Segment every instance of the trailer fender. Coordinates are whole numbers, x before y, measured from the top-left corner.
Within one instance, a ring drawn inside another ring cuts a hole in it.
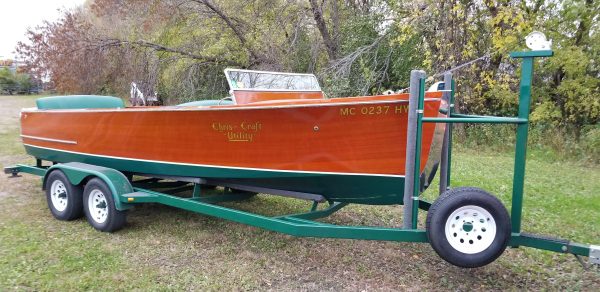
[[[89,178],[97,177],[103,180],[109,187],[113,196],[116,209],[121,211],[130,209],[133,205],[121,202],[121,195],[133,192],[133,188],[126,176],[120,172],[114,169],[76,162],[72,162],[68,163],[61,163],[51,166],[46,172],[43,179],[42,189],[45,189],[47,177],[50,172],[55,169],[59,169],[64,172],[70,182],[74,185],[78,185]]]

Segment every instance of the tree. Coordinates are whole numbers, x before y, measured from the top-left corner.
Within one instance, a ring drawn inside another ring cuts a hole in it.
[[[2,68],[4,69],[0,69],[0,91],[5,92],[11,95],[17,90],[17,84],[11,71],[6,68]]]
[[[14,73],[6,68],[2,68],[4,69],[0,69],[0,92],[5,92],[11,95],[14,93],[28,94],[32,89],[34,85],[29,75],[25,73]]]

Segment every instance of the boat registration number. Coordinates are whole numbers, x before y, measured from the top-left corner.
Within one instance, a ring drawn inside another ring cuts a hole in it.
[[[388,105],[366,106],[362,106],[346,107],[340,108],[339,112],[340,116],[366,115],[376,115],[399,114],[408,113],[408,104],[404,105],[400,105],[392,106]]]

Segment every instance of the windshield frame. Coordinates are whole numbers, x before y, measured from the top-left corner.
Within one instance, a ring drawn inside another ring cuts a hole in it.
[[[233,93],[233,91],[259,91],[282,92],[322,92],[320,85],[317,78],[314,74],[306,73],[290,73],[286,72],[264,71],[254,70],[236,69],[228,68],[224,70],[224,72],[230,89],[230,93]],[[301,76],[312,77],[317,85],[317,89],[307,89],[303,90],[291,89],[272,89],[250,88],[233,88],[231,79],[229,73],[232,72],[245,72],[249,73],[270,74],[278,75]]]

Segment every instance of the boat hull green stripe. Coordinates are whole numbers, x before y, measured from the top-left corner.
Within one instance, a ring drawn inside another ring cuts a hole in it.
[[[116,169],[120,171],[161,175],[209,178],[223,180],[235,180],[235,182],[252,186],[301,192],[319,194],[330,200],[352,203],[378,205],[401,204],[404,181],[404,177],[348,174],[295,172],[283,171],[272,171],[192,165],[176,164],[165,162],[137,160],[83,154],[25,145],[27,153],[37,158],[49,161],[60,162],[79,162]]]

